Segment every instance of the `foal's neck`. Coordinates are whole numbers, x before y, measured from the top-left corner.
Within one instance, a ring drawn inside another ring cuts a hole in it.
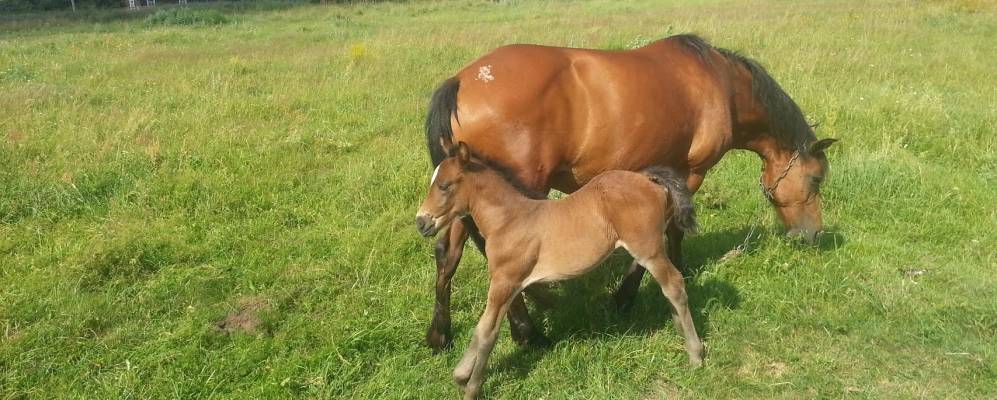
[[[487,238],[490,234],[503,229],[508,224],[533,211],[539,202],[529,198],[517,189],[496,171],[489,169],[471,173],[471,184],[466,188],[470,190],[468,194],[469,212],[483,235]]]

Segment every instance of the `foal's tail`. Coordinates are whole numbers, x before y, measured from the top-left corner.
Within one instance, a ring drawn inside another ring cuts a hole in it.
[[[447,155],[444,143],[453,144],[453,129],[451,123],[451,116],[457,112],[457,94],[460,82],[455,78],[449,78],[442,83],[433,94],[426,119],[425,125],[427,145],[433,166],[438,166]]]
[[[689,191],[684,180],[672,169],[664,166],[653,166],[644,170],[643,173],[648,176],[651,181],[666,188],[671,199],[672,207],[672,223],[683,232],[690,234],[694,234],[698,232],[698,225],[695,216],[695,211],[691,193]]]

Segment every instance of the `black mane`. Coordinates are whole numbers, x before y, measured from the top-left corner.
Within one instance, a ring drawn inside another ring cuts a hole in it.
[[[815,141],[816,137],[811,127],[807,122],[802,111],[795,102],[758,62],[742,55],[735,51],[711,46],[705,39],[693,34],[682,34],[668,38],[677,41],[690,51],[709,63],[711,50],[715,50],[725,58],[748,69],[752,76],[752,87],[753,97],[763,105],[767,112],[770,134],[785,148],[792,150],[804,150],[808,143]]]

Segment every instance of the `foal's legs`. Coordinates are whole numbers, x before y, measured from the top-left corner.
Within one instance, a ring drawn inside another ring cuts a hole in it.
[[[453,336],[452,337],[450,310],[451,280],[460,261],[465,243],[468,237],[468,231],[461,220],[454,220],[447,231],[441,236],[435,247],[435,255],[437,267],[436,296],[432,321],[426,335],[426,342],[436,354],[452,346]]]
[[[452,278],[460,261],[465,244],[469,236],[474,240],[477,247],[484,254],[484,239],[478,232],[471,219],[459,219],[453,221],[450,226],[441,236],[434,249],[437,268],[437,278],[435,286],[436,298],[432,320],[426,335],[426,343],[436,354],[452,346],[453,341],[450,303]],[[517,294],[517,298],[508,313],[513,339],[520,345],[532,344],[542,346],[550,343],[542,332],[535,330],[521,294]]]
[[[519,346],[533,345],[543,347],[549,346],[551,342],[540,330],[535,329],[531,319],[525,302],[524,295],[521,293],[516,295],[507,314],[508,319],[510,323],[510,331],[513,339]],[[461,220],[473,241],[480,252],[487,257],[485,249],[485,240],[479,231],[473,220],[469,217],[466,217]],[[532,294],[536,291],[540,291],[539,287],[535,286],[525,290]],[[459,245],[463,246],[463,242]]]
[[[484,370],[488,359],[496,341],[503,315],[508,311],[510,303],[517,297],[521,300],[519,283],[503,277],[497,277],[493,275],[490,283],[486,307],[477,325],[469,345],[462,358],[453,372],[453,377],[456,383],[464,389],[464,399],[472,399],[477,396],[484,381]]]
[[[696,331],[688,306],[687,296],[682,275],[667,258],[660,255],[641,261],[647,265],[647,269],[659,284],[663,292],[674,308],[673,319],[677,329],[682,333],[685,339],[685,346],[692,366],[701,366],[703,358],[703,346]]]
[[[646,270],[643,266],[635,262],[631,266],[624,276],[620,286],[613,295],[618,310],[625,313],[631,309],[638,294],[640,284]],[[673,264],[681,267],[685,265],[682,258],[681,243],[685,233],[670,222],[667,229],[668,247],[668,255]]]

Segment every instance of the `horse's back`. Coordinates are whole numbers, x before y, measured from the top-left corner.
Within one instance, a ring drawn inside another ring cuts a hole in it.
[[[725,100],[709,61],[701,54],[686,49],[677,41],[666,39],[636,50],[614,51],[523,45],[513,45],[501,47],[472,62],[455,76],[461,83],[454,127],[455,140],[465,141],[477,150],[517,171],[528,186],[550,186],[572,192],[602,171],[613,169],[636,170],[656,163],[683,167],[693,143],[693,134],[709,108],[723,107]]]

